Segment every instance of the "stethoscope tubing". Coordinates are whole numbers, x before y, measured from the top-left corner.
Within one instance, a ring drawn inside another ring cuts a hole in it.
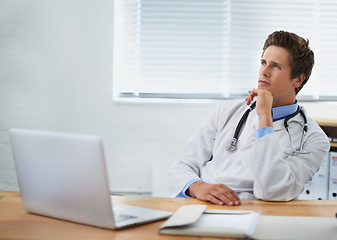
[[[308,127],[307,120],[307,119],[304,113],[300,107],[298,106],[297,110],[293,113],[285,117],[284,122],[284,126],[286,130],[288,133],[293,150],[293,153],[285,153],[290,155],[303,154],[307,154],[310,152],[304,151],[303,150],[303,143],[304,137],[307,132]],[[300,143],[300,149],[296,150],[293,143],[291,134],[290,134],[288,122],[291,118],[295,117],[299,112],[303,118],[304,121],[303,130]],[[235,151],[237,148],[237,143],[239,139],[239,135],[242,128],[243,124],[247,121],[249,113],[254,109],[256,105],[256,101],[255,100],[245,112],[241,118],[237,126],[236,127],[234,134],[227,147],[228,152],[229,151]]]

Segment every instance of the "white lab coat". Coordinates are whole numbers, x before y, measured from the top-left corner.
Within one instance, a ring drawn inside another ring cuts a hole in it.
[[[321,162],[329,150],[330,146],[328,139],[317,123],[307,116],[308,126],[308,131],[303,140],[303,150],[311,152],[307,154],[300,154],[293,156],[286,153],[294,153],[289,136],[284,127],[284,118],[273,123],[274,132],[256,140],[255,131],[258,127],[258,117],[255,109],[251,111],[245,124],[242,128],[237,145],[237,150],[233,152],[227,150],[228,143],[232,138],[238,122],[247,108],[246,102],[242,100],[233,100],[220,103],[197,132],[189,141],[183,150],[181,155],[170,169],[170,189],[172,196],[177,196],[188,182],[193,179],[199,179],[208,183],[222,183],[237,192],[241,198],[254,198],[273,201],[286,201],[296,198],[303,190],[305,183],[309,181],[320,166]],[[288,121],[289,128],[295,149],[299,149],[302,133],[303,117],[299,113]]]

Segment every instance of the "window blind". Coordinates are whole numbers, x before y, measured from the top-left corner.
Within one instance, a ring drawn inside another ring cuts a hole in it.
[[[316,98],[329,99],[336,99],[337,93],[337,84],[336,71],[334,62],[337,55],[337,1],[318,1],[316,11],[317,17],[317,25],[315,35],[316,40],[317,38],[317,45],[315,49],[316,57],[316,75],[313,77],[316,82],[313,89],[316,88],[316,91],[312,90]]]
[[[285,0],[281,2],[273,0],[263,1],[237,0],[115,0],[114,41],[113,90],[114,99],[133,98],[226,98],[246,95],[249,90],[257,85],[258,72],[263,44],[269,34],[277,30],[284,30],[293,32],[310,40],[310,46],[314,50],[316,63],[311,77],[309,81],[298,96],[304,99],[331,99],[335,95],[336,85],[334,80],[333,59],[337,52],[336,42],[337,34],[337,2],[325,0],[295,0]]]

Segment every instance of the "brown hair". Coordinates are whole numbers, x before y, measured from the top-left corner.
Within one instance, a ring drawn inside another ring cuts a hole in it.
[[[291,68],[291,79],[295,78],[299,76],[303,73],[305,75],[305,79],[299,87],[295,89],[295,93],[297,94],[307,82],[311,74],[314,63],[314,55],[313,51],[309,47],[309,40],[301,37],[293,33],[288,32],[284,31],[276,31],[269,35],[264,44],[262,56],[267,48],[272,45],[285,48],[289,53],[289,61]]]

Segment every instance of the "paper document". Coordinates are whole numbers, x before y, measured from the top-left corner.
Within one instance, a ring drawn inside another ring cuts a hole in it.
[[[196,227],[212,227],[226,229],[237,229],[239,233],[240,232],[245,233],[249,236],[252,235],[254,228],[256,225],[256,213],[250,212],[252,213],[242,214],[237,214],[239,215],[233,214],[202,214],[197,222],[191,225],[191,226]]]
[[[258,221],[259,213],[248,211],[217,210],[206,211],[206,205],[188,205],[182,207],[170,218],[163,224],[159,231],[160,233],[164,234],[187,235],[207,236],[228,237],[244,238],[251,237],[253,234]]]

